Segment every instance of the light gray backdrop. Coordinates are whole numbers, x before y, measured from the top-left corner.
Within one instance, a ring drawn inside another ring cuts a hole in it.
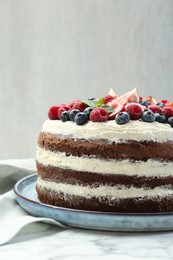
[[[168,0],[0,0],[0,134],[0,158],[17,158],[34,157],[37,137],[43,122],[47,117],[47,111],[51,105],[68,102],[74,99],[83,99],[89,97],[100,97],[108,92],[110,87],[114,88],[117,93],[121,94],[137,86],[141,95],[154,95],[159,98],[173,98],[173,0]]]

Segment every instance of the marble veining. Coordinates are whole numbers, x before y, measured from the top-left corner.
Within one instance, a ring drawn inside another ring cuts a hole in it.
[[[35,229],[35,225],[33,224],[24,230],[26,231],[21,231],[17,237],[13,239],[10,243],[0,248],[0,259],[9,259],[14,256],[14,255],[20,259],[27,253],[24,259],[48,259],[46,260],[62,259],[66,260],[71,259],[114,259],[118,257],[117,259],[173,259],[173,239],[172,232],[144,233],[132,233],[110,232],[93,231],[87,230],[74,229],[62,230],[57,227],[44,224],[39,225],[45,225],[44,230],[40,231],[37,224],[37,233],[31,234]],[[32,250],[28,250],[29,247]]]

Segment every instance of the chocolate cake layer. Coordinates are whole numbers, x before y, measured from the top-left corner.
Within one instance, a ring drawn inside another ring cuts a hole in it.
[[[148,177],[144,176],[144,177],[139,176],[134,171],[134,176],[129,176],[119,173],[115,175],[109,173],[105,175],[106,174],[93,173],[76,171],[69,169],[64,169],[57,167],[51,166],[47,166],[43,165],[38,162],[36,162],[36,164],[38,172],[38,176],[45,180],[49,180],[52,182],[58,182],[70,184],[86,186],[87,185],[94,187],[96,187],[102,185],[107,185],[112,186],[119,185],[123,185],[127,187],[133,186],[138,188],[143,187],[150,188],[152,189],[159,186],[173,186],[173,176],[160,177],[154,176],[156,177]]]
[[[158,197],[154,198],[149,198],[145,197],[141,199],[142,198],[133,198],[113,200],[111,205],[109,201],[108,202],[109,198],[103,197],[98,198],[94,197],[87,199],[83,197],[75,196],[69,196],[68,194],[53,192],[47,189],[41,190],[38,185],[36,188],[39,199],[42,203],[53,205],[55,206],[68,208],[85,210],[94,211],[111,212],[126,213],[139,213],[168,212],[173,212],[173,196],[166,197],[162,198]]]
[[[112,159],[123,160],[123,159],[140,160],[145,161],[149,159],[153,159],[163,161],[173,161],[173,142],[168,142],[160,143],[149,141],[151,142],[142,141],[144,142],[130,141],[123,143],[108,143],[102,140],[97,141],[87,140],[75,140],[69,137],[68,138],[64,138],[60,136],[51,134],[41,133],[38,139],[38,145],[43,148],[48,150],[55,151],[64,152],[68,155],[81,156],[95,156],[98,158]]]

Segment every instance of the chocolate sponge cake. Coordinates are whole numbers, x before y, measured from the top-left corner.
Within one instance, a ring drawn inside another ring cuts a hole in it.
[[[110,96],[110,100],[105,104],[103,98],[98,107],[98,101],[94,101],[97,106],[89,106],[89,103],[76,101],[70,106],[63,110],[61,106],[53,107],[49,112],[49,119],[45,121],[38,139],[38,144],[36,156],[36,161],[38,176],[36,188],[40,201],[44,203],[62,207],[85,210],[109,212],[168,212],[173,211],[173,130],[171,126],[173,125],[173,109],[169,104],[168,106],[150,103],[150,107],[146,107],[138,100],[122,104],[117,97]],[[165,119],[164,123],[157,121],[158,111],[163,111],[158,114]],[[137,119],[134,119],[135,110]],[[119,105],[115,108],[115,102]],[[129,104],[133,109],[129,110]],[[111,118],[114,113],[114,119]]]

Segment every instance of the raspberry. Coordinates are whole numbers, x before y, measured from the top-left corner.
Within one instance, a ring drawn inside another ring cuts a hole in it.
[[[107,121],[108,117],[108,112],[103,108],[96,108],[92,110],[90,114],[90,120],[94,122],[103,122]]]
[[[49,110],[48,112],[48,116],[50,120],[58,120],[59,118],[58,114],[60,106],[52,106]]]
[[[142,114],[142,110],[141,105],[140,105],[136,103],[128,103],[127,105],[126,103],[125,110],[128,114],[129,113],[131,121],[132,120],[136,120],[140,119]]]
[[[161,107],[160,107],[156,105],[149,105],[148,108],[149,109],[154,113],[158,113],[161,114],[162,112],[162,111]]]
[[[164,108],[163,106],[162,113],[166,116],[167,120],[168,118],[173,116],[173,107],[169,106],[165,106]]]
[[[114,97],[110,95],[108,95],[104,97],[103,104],[106,104],[110,102],[114,99]]]
[[[75,103],[80,102],[80,100],[76,100],[74,101],[73,101],[68,105],[71,109]]]
[[[72,107],[72,109],[77,109],[81,111],[84,111],[87,106],[87,105],[80,101],[77,101],[77,103],[76,101]]]
[[[159,100],[158,103],[160,103],[167,104],[165,103],[169,102],[169,100],[163,99],[161,100]]]
[[[59,108],[58,113],[59,119],[60,117],[62,112],[71,110],[71,109],[68,105],[64,104],[62,104]]]

